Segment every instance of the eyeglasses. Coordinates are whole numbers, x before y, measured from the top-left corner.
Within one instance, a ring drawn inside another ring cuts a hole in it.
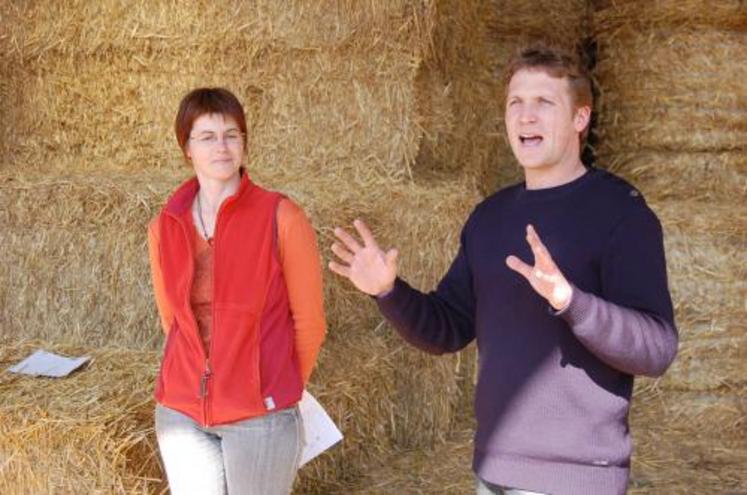
[[[203,133],[195,137],[191,136],[189,139],[198,145],[206,147],[212,147],[217,145],[222,141],[216,133],[208,132],[207,133]],[[222,140],[228,147],[237,147],[243,144],[243,133],[230,131],[222,136]]]

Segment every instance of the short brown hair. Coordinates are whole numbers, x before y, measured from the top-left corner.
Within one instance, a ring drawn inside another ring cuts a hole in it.
[[[245,112],[241,104],[235,95],[227,89],[217,87],[213,88],[198,88],[191,91],[181,99],[175,122],[175,132],[178,143],[183,152],[190,135],[195,120],[206,114],[220,114],[234,119],[243,135],[244,146],[246,149],[247,139],[247,132]]]
[[[573,52],[554,45],[536,42],[522,47],[510,58],[504,73],[504,87],[508,88],[511,78],[519,71],[524,69],[541,70],[556,78],[568,78],[572,99],[576,107],[585,106],[592,108],[593,104],[592,82],[591,75],[578,55]]]

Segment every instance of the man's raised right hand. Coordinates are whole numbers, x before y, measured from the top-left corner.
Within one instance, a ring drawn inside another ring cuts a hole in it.
[[[398,253],[395,248],[385,252],[379,247],[367,226],[360,220],[356,220],[352,223],[363,241],[363,245],[343,229],[338,227],[333,230],[338,240],[331,245],[332,250],[340,262],[332,261],[328,264],[331,271],[349,279],[360,291],[373,296],[377,296],[385,294],[392,290],[397,273],[397,259]]]

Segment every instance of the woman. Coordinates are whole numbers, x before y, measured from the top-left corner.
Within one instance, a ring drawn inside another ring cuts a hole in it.
[[[149,251],[155,297],[167,341],[156,386],[156,434],[172,494],[288,494],[292,489],[302,445],[301,425],[297,405],[314,366],[325,331],[319,258],[314,231],[302,210],[289,199],[253,184],[243,167],[247,145],[247,130],[244,110],[234,94],[222,88],[201,88],[188,93],[181,102],[175,124],[177,141],[196,176],[179,186],[149,227]]]

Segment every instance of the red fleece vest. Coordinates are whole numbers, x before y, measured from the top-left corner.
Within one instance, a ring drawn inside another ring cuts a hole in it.
[[[166,294],[175,315],[168,335],[155,394],[161,404],[185,413],[203,425],[223,424],[265,414],[269,411],[289,407],[300,399],[303,386],[294,350],[294,327],[286,288],[277,254],[276,216],[277,206],[282,196],[255,186],[244,172],[238,192],[223,202],[218,214],[214,236],[213,322],[209,349],[204,349],[190,303],[190,294],[194,271],[193,237],[195,233],[191,217],[191,206],[199,186],[195,178],[186,182],[170,197],[159,218],[159,253]]]

